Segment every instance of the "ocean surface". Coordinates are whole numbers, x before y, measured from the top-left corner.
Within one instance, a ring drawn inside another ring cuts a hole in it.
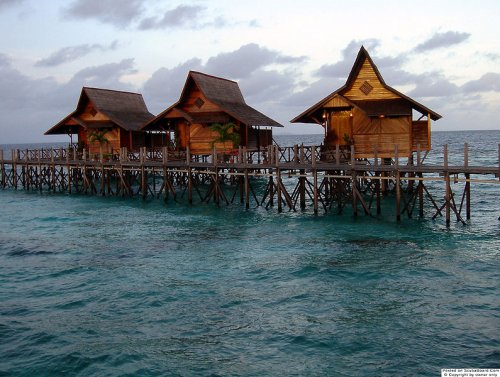
[[[91,196],[40,193],[0,189],[0,376],[400,376],[438,376],[441,368],[498,368],[500,364],[500,185],[472,184],[472,218],[466,226],[455,222],[447,229],[442,218],[404,219],[397,224],[391,202],[384,202],[382,216],[353,216],[348,207],[343,213],[284,212],[260,207],[247,210],[239,204],[218,208],[213,204],[194,204]],[[471,163],[498,166],[499,131],[433,133],[434,150],[427,161],[442,162],[442,144],[448,143],[451,163],[461,163],[464,140],[469,142]],[[289,136],[276,136],[279,144],[320,143],[321,136]],[[442,197],[443,182],[428,183],[436,197]],[[452,187],[460,194],[460,182]]]

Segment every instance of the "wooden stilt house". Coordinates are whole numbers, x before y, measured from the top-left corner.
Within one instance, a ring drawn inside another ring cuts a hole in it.
[[[384,158],[394,157],[396,144],[398,151],[398,155],[402,157],[409,157],[418,147],[422,151],[427,151],[431,149],[431,122],[440,119],[440,115],[414,100],[408,97],[386,84],[379,71],[365,48],[361,47],[356,60],[345,85],[340,88],[293,119],[291,123],[317,123],[325,128],[324,150],[333,149],[338,145],[344,148],[349,148],[353,143],[357,159],[377,156]],[[413,116],[414,111],[419,117],[414,121]]]
[[[103,150],[107,153],[111,153],[123,147],[134,150],[146,145],[145,134],[140,130],[143,125],[155,117],[148,110],[141,94],[96,88],[83,87],[76,109],[46,132],[45,135],[62,134],[68,134],[72,140],[73,135],[77,135],[79,147],[85,148],[92,154],[96,154]]]
[[[227,152],[242,145],[249,150],[258,150],[272,144],[272,127],[283,127],[275,121],[246,104],[237,82],[190,70],[179,100],[143,126],[143,130],[153,134],[150,138],[155,146],[168,146],[171,142],[178,150],[185,150],[188,146],[192,154],[209,154],[214,150]],[[213,125],[218,125],[220,130],[225,124],[231,128],[224,132],[236,136],[224,141],[222,133]]]

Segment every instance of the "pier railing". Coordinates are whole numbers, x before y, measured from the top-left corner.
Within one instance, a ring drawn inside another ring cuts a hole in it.
[[[176,162],[194,163],[198,162],[222,165],[227,164],[246,164],[259,165],[265,167],[280,165],[309,165],[314,166],[318,164],[343,165],[399,165],[424,166],[428,152],[421,151],[418,147],[413,159],[398,155],[398,145],[394,145],[394,151],[392,159],[379,158],[375,150],[372,158],[356,158],[355,146],[338,146],[333,147],[296,145],[284,147],[273,145],[267,148],[258,150],[242,147],[229,151],[222,152],[214,149],[211,154],[191,154],[189,148],[182,151],[165,147],[157,148],[142,148],[130,151],[126,148],[122,148],[111,153],[90,153],[85,149],[76,148],[72,146],[64,148],[17,149],[6,152],[0,149],[0,160],[4,162],[11,161],[15,162],[42,163],[50,162],[55,163],[86,161],[103,163],[134,162],[140,163],[153,162]],[[446,168],[451,166],[448,156],[448,146],[444,144],[442,156],[438,158],[439,164]],[[469,168],[469,145],[465,143],[463,149],[463,162],[453,165]],[[500,143],[498,149],[498,164],[500,176]]]

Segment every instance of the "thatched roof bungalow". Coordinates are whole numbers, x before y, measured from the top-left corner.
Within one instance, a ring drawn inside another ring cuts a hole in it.
[[[177,148],[185,150],[188,146],[192,154],[209,154],[215,148],[220,151],[232,149],[238,146],[244,146],[250,149],[259,149],[272,143],[272,127],[282,127],[282,125],[246,104],[238,84],[233,81],[190,70],[179,100],[144,125],[143,130],[152,132],[173,133]],[[214,130],[213,124],[225,125],[234,124],[230,132],[236,134],[238,142],[220,143],[220,133]],[[156,143],[163,145],[162,138],[156,137]]]
[[[76,109],[47,131],[46,135],[60,134],[77,135],[79,144],[88,149],[90,153],[98,153],[103,146],[109,152],[125,147],[132,150],[146,145],[145,136],[141,129],[144,124],[155,117],[149,112],[141,94],[96,88],[83,87]]]
[[[379,157],[391,158],[395,153],[395,145],[397,145],[399,156],[410,157],[419,145],[421,151],[427,151],[431,149],[431,121],[439,120],[442,116],[386,84],[378,69],[365,48],[361,47],[345,85],[338,89],[290,121],[294,123],[315,123],[324,127],[325,131],[324,147],[333,149],[337,144],[344,147],[354,144],[356,157],[362,158],[373,157],[376,152]],[[413,120],[413,111],[421,115],[417,120]]]

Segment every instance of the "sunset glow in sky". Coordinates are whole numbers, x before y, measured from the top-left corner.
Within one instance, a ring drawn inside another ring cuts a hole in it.
[[[0,0],[0,144],[65,140],[52,136],[43,136],[43,132],[75,109],[82,86],[142,92],[151,113],[157,114],[177,101],[189,70],[195,70],[237,81],[248,104],[285,125],[284,133],[322,133],[321,126],[288,123],[291,119],[344,84],[361,45],[365,46],[388,84],[441,114],[444,118],[435,123],[434,130],[500,129],[500,2],[496,0],[468,1],[380,1],[357,0],[346,2],[327,0],[290,1],[274,0],[245,2],[225,0],[183,2],[163,0],[70,0],[62,1]]]

